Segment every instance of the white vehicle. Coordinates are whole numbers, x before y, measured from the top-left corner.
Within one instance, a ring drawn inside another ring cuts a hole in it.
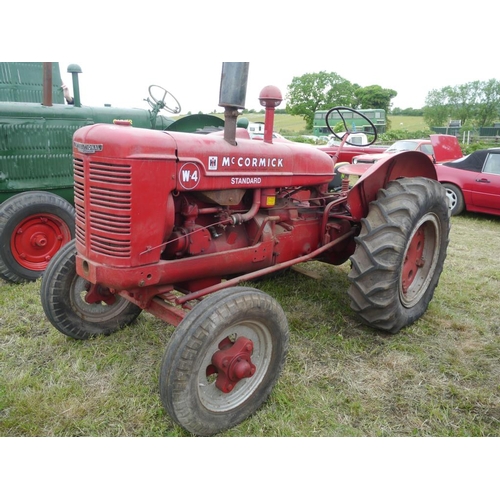
[[[350,135],[348,140],[353,144],[360,145],[358,146],[368,145],[369,141],[365,133],[354,133]],[[340,145],[340,141],[332,135],[331,135],[327,144],[327,146],[331,146]],[[345,133],[339,133],[338,135],[342,138]]]

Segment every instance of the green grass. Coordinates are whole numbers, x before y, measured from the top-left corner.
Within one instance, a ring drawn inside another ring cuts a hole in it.
[[[286,114],[275,114],[275,120],[274,131],[283,135],[292,134],[310,134],[310,132],[306,132],[306,124],[303,118],[299,116],[294,116]],[[404,130],[402,131],[414,132],[428,129],[422,117],[416,116],[389,116],[389,120],[391,124],[391,130],[395,131]],[[254,114],[246,113],[242,115],[252,122],[264,122],[265,117],[264,114]],[[220,118],[224,119],[224,114],[217,114]]]
[[[498,305],[500,274],[497,258],[500,241],[500,218],[468,214],[452,218],[451,240],[444,271],[429,310],[419,321],[395,335],[384,334],[362,325],[350,308],[347,294],[349,265],[335,266],[311,262],[301,266],[313,277],[293,271],[253,284],[276,298],[285,310],[290,326],[290,348],[284,370],[268,401],[250,418],[227,432],[223,436],[498,436],[500,432],[500,312]],[[144,312],[134,324],[112,335],[85,341],[74,341],[55,330],[45,318],[39,299],[39,282],[17,285],[0,282],[0,436],[187,436],[186,432],[171,421],[163,409],[159,396],[158,380],[161,358],[174,328]]]
[[[389,116],[388,118],[390,122],[390,130],[395,131],[399,131],[399,130],[411,132],[426,130],[428,129],[428,127],[424,120],[422,116]]]

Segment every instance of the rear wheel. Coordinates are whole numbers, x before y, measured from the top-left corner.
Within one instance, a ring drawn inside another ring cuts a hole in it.
[[[464,211],[465,205],[463,195],[460,189],[456,186],[452,184],[447,183],[443,183],[443,187],[445,188],[447,197],[449,202],[449,207],[452,216],[458,215]]]
[[[33,191],[18,194],[10,198],[0,205],[0,278],[16,283],[34,281],[41,276],[47,265],[60,248],[70,241],[74,236],[74,208],[64,199],[52,193]]]
[[[424,314],[433,295],[443,269],[449,238],[450,223],[447,197],[442,186],[438,182],[425,178],[403,178],[389,183],[386,189],[380,190],[376,201],[371,203],[368,216],[363,220],[360,235],[356,238],[357,246],[351,259],[352,267],[349,277],[351,284],[348,292],[353,310],[357,312],[363,321],[371,326],[394,333],[417,320]]]
[[[236,287],[217,292],[197,304],[176,329],[163,358],[160,377],[160,395],[165,408],[173,420],[190,432],[199,435],[213,435],[239,424],[260,407],[269,395],[277,380],[283,366],[288,344],[288,326],[284,312],[276,301],[261,291],[245,287]]]
[[[95,303],[89,303],[84,300],[91,285],[76,273],[76,257],[75,241],[73,240],[64,247],[49,264],[42,278],[42,283],[40,293],[42,306],[47,317],[54,327],[67,336],[81,340],[101,334],[110,334],[133,322],[143,310],[119,295],[108,294],[106,300]],[[101,294],[105,296],[106,290],[101,290]]]

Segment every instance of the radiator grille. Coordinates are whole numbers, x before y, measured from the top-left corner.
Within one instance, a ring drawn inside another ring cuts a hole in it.
[[[131,221],[132,199],[131,195],[132,175],[131,165],[117,165],[89,162],[88,175],[84,175],[83,163],[75,158],[74,165],[76,224],[76,237],[80,243],[88,242],[91,251],[107,256],[127,258],[131,257]],[[87,203],[88,213],[85,213],[84,195],[88,197]]]

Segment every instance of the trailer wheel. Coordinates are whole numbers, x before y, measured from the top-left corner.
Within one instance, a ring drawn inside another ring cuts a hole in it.
[[[35,281],[42,274],[51,258],[56,254],[58,250],[74,237],[74,224],[75,212],[71,204],[59,196],[48,192],[35,191],[20,193],[13,196],[0,205],[0,278],[16,283]]]
[[[424,314],[433,295],[443,269],[449,239],[450,217],[445,189],[438,182],[425,178],[403,178],[389,183],[386,189],[380,190],[376,201],[371,203],[368,216],[363,220],[360,235],[356,238],[357,248],[351,257],[352,267],[349,277],[351,283],[348,292],[353,310],[357,312],[363,321],[373,327],[394,333],[417,320]]]
[[[160,382],[160,393],[164,407],[173,420],[193,434],[205,436],[219,433],[240,423],[257,410],[267,398],[278,379],[283,366],[288,346],[288,324],[281,306],[270,296],[256,289],[245,287],[236,287],[217,292],[198,303],[177,327],[167,348],[161,365]]]
[[[103,302],[90,304],[85,301],[85,296],[88,290],[88,282],[79,276],[76,272],[76,256],[75,241],[73,240],[64,246],[61,250],[49,264],[42,278],[40,293],[42,306],[46,316],[53,326],[62,333],[75,339],[82,340],[101,334],[110,334],[133,322],[143,310],[119,295],[110,296],[114,299],[107,304]]]

